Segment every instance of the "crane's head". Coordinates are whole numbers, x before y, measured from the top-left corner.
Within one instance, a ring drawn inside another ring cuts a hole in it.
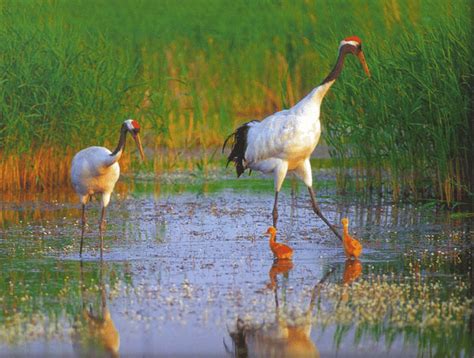
[[[146,159],[145,158],[144,152],[141,143],[140,136],[139,138],[140,127],[139,123],[135,120],[131,119],[127,119],[129,120],[124,121],[123,125],[126,129],[131,135],[135,142],[140,153],[142,160]]]
[[[266,232],[265,234],[268,234],[273,236],[274,234],[275,236],[277,231],[275,227],[271,226],[270,226]]]
[[[348,222],[348,218],[342,218],[341,222],[344,227],[348,226],[349,220]]]
[[[345,51],[351,53],[356,56],[357,56],[366,74],[370,77],[370,72],[367,65],[364,54],[362,50],[362,42],[360,38],[356,36],[350,36],[341,41],[339,47],[339,51]]]

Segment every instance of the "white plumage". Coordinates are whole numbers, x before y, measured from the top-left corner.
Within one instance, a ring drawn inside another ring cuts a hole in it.
[[[311,167],[308,159],[318,143],[321,133],[321,125],[319,119],[320,105],[324,94],[334,81],[315,89],[292,108],[278,112],[266,118],[260,122],[256,121],[250,123],[247,138],[248,143],[245,155],[246,166],[251,169],[267,173],[274,173],[275,190],[280,191],[284,179],[288,171],[294,171],[308,186],[312,185]]]
[[[320,107],[324,97],[342,70],[344,59],[347,54],[353,54],[358,57],[366,73],[370,76],[362,50],[360,38],[354,36],[345,39],[340,43],[338,59],[333,69],[323,82],[293,107],[287,110],[283,110],[267,117],[261,121],[253,121],[246,123],[240,127],[225,141],[224,147],[231,136],[235,140],[227,162],[233,161],[236,165],[237,175],[240,176],[247,168],[265,173],[273,173],[274,179],[275,199],[273,211],[273,227],[277,225],[278,213],[277,205],[278,195],[288,171],[294,172],[307,186],[311,197],[313,209],[318,216],[330,227],[341,241],[341,236],[322,214],[316,202],[312,186],[312,175],[310,157],[319,141],[321,133],[320,114]]]
[[[101,238],[101,257],[103,249],[103,240],[102,233],[105,228],[105,209],[108,205],[115,185],[119,178],[120,174],[120,167],[118,162],[124,150],[126,141],[126,134],[130,133],[135,141],[143,160],[144,156],[139,135],[140,127],[137,121],[130,119],[123,122],[121,129],[119,142],[114,152],[104,147],[92,146],[80,151],[74,156],[71,166],[71,179],[74,189],[78,195],[82,206],[82,229],[80,251],[81,256],[82,253],[84,229],[86,221],[85,212],[85,206],[93,194],[101,194],[101,205],[102,211],[99,229]]]
[[[72,162],[71,171],[71,177],[73,186],[76,192],[79,195],[81,204],[87,204],[89,197],[96,193],[101,193],[101,206],[106,207],[108,204],[115,185],[119,178],[120,174],[120,168],[118,160],[123,152],[111,156],[112,152],[104,147],[93,146],[82,150],[75,155]]]

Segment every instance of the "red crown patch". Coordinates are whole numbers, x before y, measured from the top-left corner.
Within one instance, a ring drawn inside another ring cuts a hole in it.
[[[351,36],[346,38],[345,37],[344,41],[354,41],[359,43],[360,44],[362,43],[361,39],[357,36]]]
[[[131,121],[133,127],[136,129],[140,129],[140,126],[138,122],[134,120]]]

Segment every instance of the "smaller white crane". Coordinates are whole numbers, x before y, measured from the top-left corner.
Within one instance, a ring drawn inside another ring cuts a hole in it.
[[[125,147],[127,133],[130,133],[136,144],[140,153],[142,160],[144,160],[144,154],[139,135],[140,127],[137,121],[130,119],[124,121],[121,127],[119,143],[113,152],[104,147],[92,146],[79,151],[73,158],[71,168],[71,178],[74,189],[79,196],[82,207],[82,225],[80,249],[80,256],[82,256],[82,252],[84,232],[86,222],[85,207],[91,196],[97,193],[101,193],[101,216],[99,228],[101,242],[100,251],[102,258],[103,250],[103,232],[105,228],[105,210],[109,203],[111,194],[120,175],[120,167],[118,161],[122,154]]]

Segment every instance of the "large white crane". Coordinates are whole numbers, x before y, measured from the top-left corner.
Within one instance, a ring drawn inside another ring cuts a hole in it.
[[[345,39],[340,42],[336,64],[327,77],[305,97],[290,109],[280,111],[260,121],[254,120],[244,124],[228,137],[224,143],[223,150],[229,138],[233,138],[232,149],[227,162],[234,162],[238,177],[247,169],[259,171],[265,173],[273,173],[275,194],[272,214],[273,218],[273,226],[277,227],[278,213],[278,195],[288,171],[293,171],[305,184],[308,188],[314,212],[325,222],[342,242],[342,237],[323,215],[316,200],[312,185],[312,174],[310,160],[310,156],[318,143],[321,134],[320,111],[322,100],[341,72],[346,55],[351,54],[357,56],[366,74],[370,76],[363,52],[361,40],[356,35]]]

